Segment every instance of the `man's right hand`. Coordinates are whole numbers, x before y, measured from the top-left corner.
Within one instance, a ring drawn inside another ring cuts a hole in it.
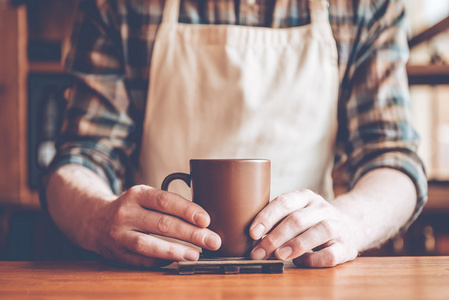
[[[149,234],[154,234],[178,239],[212,250],[216,250],[222,245],[219,235],[206,228],[210,222],[210,218],[206,211],[198,205],[176,194],[152,188],[148,186],[140,185],[131,188],[101,210],[97,220],[94,220],[92,226],[98,229],[97,251],[106,258],[112,260],[134,265],[151,266],[168,261],[196,261],[200,257],[197,249],[181,244],[163,240]]]
[[[56,171],[50,178],[47,188],[47,203],[50,214],[57,225],[70,239],[83,248],[99,253],[107,259],[126,264],[148,267],[159,266],[175,261],[181,261],[185,260],[194,261],[199,258],[199,251],[194,247],[158,238],[153,235],[158,235],[178,239],[211,250],[217,250],[221,245],[221,239],[217,234],[206,228],[210,222],[210,218],[206,211],[198,205],[176,194],[156,189],[143,185],[135,186],[117,197],[100,177],[88,169],[78,165],[65,165]]]

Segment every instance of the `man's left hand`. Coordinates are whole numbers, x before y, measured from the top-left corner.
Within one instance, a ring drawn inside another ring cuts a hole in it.
[[[356,234],[355,233],[357,226],[355,221],[342,213],[334,206],[312,191],[304,189],[279,196],[271,202],[257,215],[250,228],[250,234],[253,239],[260,241],[251,254],[252,259],[265,259],[273,255],[282,260],[293,260],[294,264],[312,267],[331,267],[355,259],[358,254]]]

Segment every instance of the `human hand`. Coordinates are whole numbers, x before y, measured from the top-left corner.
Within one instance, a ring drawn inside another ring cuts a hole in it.
[[[107,259],[127,264],[149,267],[167,264],[171,261],[196,261],[199,257],[199,251],[193,247],[160,239],[149,234],[154,234],[178,239],[212,250],[217,250],[221,245],[220,236],[206,228],[210,222],[210,218],[206,211],[198,205],[176,194],[155,189],[148,186],[141,185],[133,187],[121,195],[115,200],[108,203],[104,208],[99,210],[99,214],[89,226],[95,230],[96,242],[95,250]]]
[[[274,254],[278,259],[285,260],[293,259],[294,264],[312,267],[331,267],[354,259],[358,256],[357,241],[354,231],[357,226],[355,221],[342,213],[335,207],[320,196],[309,190],[301,190],[281,195],[268,204],[256,217],[250,228],[250,234],[253,239],[257,240],[266,235],[253,250],[250,256],[254,259],[266,259]]]

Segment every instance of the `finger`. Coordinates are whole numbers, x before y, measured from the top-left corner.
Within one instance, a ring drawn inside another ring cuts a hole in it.
[[[207,227],[210,223],[210,217],[206,211],[200,206],[184,198],[177,194],[155,189],[148,186],[141,185],[139,186],[135,186],[127,191],[130,197],[135,197],[140,205],[144,208],[161,212],[179,217],[190,223],[195,224],[200,227]]]
[[[300,266],[305,266],[309,267],[318,268],[332,267],[352,260],[356,258],[357,254],[352,253],[348,253],[347,249],[344,245],[340,243],[334,242],[327,247],[319,251],[315,252],[310,252],[306,253],[300,257],[293,260],[294,264]]]
[[[142,210],[135,219],[135,230],[146,233],[151,233],[163,236],[171,237],[192,243],[202,248],[206,248],[212,250],[218,250],[221,245],[221,239],[219,235],[206,228],[200,228],[173,216],[153,211],[148,211]]]
[[[150,268],[154,268],[163,267],[168,265],[172,263],[172,261],[155,258],[146,257],[126,250],[123,250],[113,256],[113,258],[109,257],[105,257],[106,259],[123,264],[127,266],[130,265],[138,267]]]
[[[322,211],[307,207],[306,207],[289,215],[267,235],[266,235],[254,249],[253,252],[256,252],[259,248],[263,248],[265,252],[265,257],[255,255],[256,259],[264,259],[271,256],[273,252],[285,244],[316,224],[323,220],[324,215]],[[261,250],[259,253],[263,253]]]
[[[311,250],[333,239],[334,239],[336,231],[335,228],[335,221],[326,220],[318,223],[310,228],[300,235],[291,240],[280,248],[275,251],[275,255],[278,259],[283,260],[289,260],[298,257]]]
[[[134,253],[128,250],[126,247],[117,246],[111,248],[105,247],[101,249],[99,253],[107,260],[115,262],[126,265],[130,265],[149,268],[154,267],[160,267],[168,265],[172,263],[172,261],[149,257]]]
[[[310,200],[318,196],[310,190],[300,190],[298,191],[281,195],[269,203],[255,218],[250,228],[250,234],[253,239],[257,240],[270,231],[273,226],[274,226],[291,213],[302,208],[306,207]]]
[[[199,259],[199,254],[198,250],[188,246],[163,240],[153,236],[136,232],[132,232],[124,238],[124,242],[130,252],[147,257],[173,261],[195,261]]]

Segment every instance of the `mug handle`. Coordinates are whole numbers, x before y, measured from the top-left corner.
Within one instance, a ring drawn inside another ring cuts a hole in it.
[[[169,175],[163,180],[163,182],[161,186],[161,190],[169,191],[168,190],[168,188],[171,182],[178,179],[183,180],[190,188],[191,186],[191,178],[190,174],[184,173],[173,173]]]

